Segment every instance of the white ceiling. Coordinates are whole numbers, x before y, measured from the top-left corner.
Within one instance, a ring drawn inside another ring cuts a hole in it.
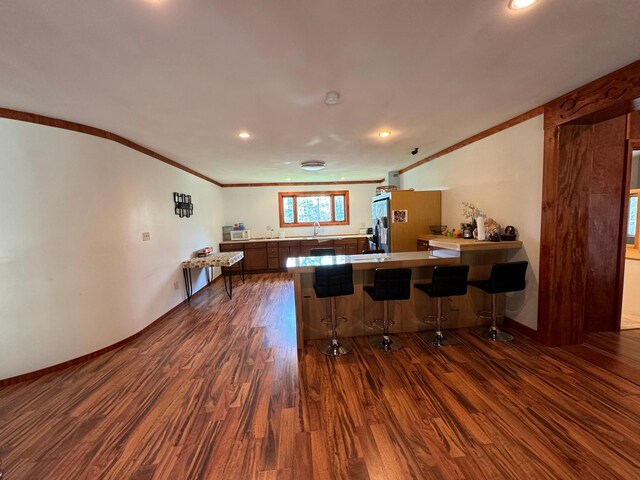
[[[378,179],[480,131],[515,116],[640,58],[640,2],[636,0],[543,0],[526,12],[513,12],[503,0],[0,0],[0,107],[23,110],[82,123],[117,133],[224,183]],[[311,159],[325,160],[327,168],[320,172],[302,172],[299,163]],[[322,103],[328,90],[339,90],[343,100],[335,107]],[[243,141],[236,136],[240,130],[249,130],[254,138]],[[394,133],[384,141],[375,134],[384,128]],[[409,154],[414,147],[421,147],[417,156]]]

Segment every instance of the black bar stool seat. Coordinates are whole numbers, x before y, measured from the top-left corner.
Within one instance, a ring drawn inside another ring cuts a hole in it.
[[[469,285],[478,288],[491,295],[492,304],[491,311],[492,324],[489,328],[479,332],[479,335],[489,341],[499,341],[506,342],[515,339],[512,335],[497,328],[497,321],[498,317],[497,306],[497,295],[499,294],[524,290],[526,286],[526,272],[528,265],[528,261],[520,261],[516,262],[502,263],[494,264],[492,267],[490,278],[486,280],[468,281]]]
[[[469,265],[454,265],[450,266],[435,266],[433,272],[431,284],[415,284],[414,287],[423,292],[432,298],[436,298],[436,305],[437,309],[436,320],[436,330],[434,334],[423,336],[423,339],[431,343],[437,347],[454,345],[459,342],[453,338],[447,338],[442,331],[442,298],[446,297],[466,295],[467,291],[467,281],[469,269]]]
[[[310,249],[310,252],[309,256],[335,256],[335,249],[332,247],[328,247],[324,248],[314,248]]]
[[[360,253],[365,254],[381,254],[386,253],[384,249],[371,249],[369,250],[364,250]]]
[[[410,298],[411,269],[405,268],[391,268],[387,269],[375,269],[374,286],[364,286],[363,289],[374,301],[383,301],[383,318],[374,320],[372,326],[380,326],[384,329],[382,335],[378,335],[371,338],[370,344],[379,349],[387,352],[397,350],[403,347],[404,343],[398,338],[389,334],[389,327],[395,324],[395,321],[389,317],[389,301],[400,300],[406,300]]]
[[[353,348],[348,340],[337,338],[337,328],[339,320],[346,321],[346,318],[337,316],[336,309],[336,297],[341,296],[352,295],[354,292],[352,264],[346,264],[342,265],[337,265],[319,266],[315,268],[314,281],[314,290],[317,298],[329,298],[329,303],[330,315],[322,321],[331,327],[331,338],[318,342],[318,347],[323,354],[331,356],[340,356],[349,352]]]

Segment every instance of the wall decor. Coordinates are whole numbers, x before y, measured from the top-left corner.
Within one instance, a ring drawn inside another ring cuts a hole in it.
[[[392,213],[392,223],[408,223],[408,210],[393,210]]]
[[[174,192],[173,195],[175,206],[175,214],[182,218],[183,217],[190,217],[193,213],[193,205],[191,202],[191,195],[187,195]]]

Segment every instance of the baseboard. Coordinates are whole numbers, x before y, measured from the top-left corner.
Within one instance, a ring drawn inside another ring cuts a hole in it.
[[[538,331],[531,328],[515,321],[515,320],[511,319],[507,317],[504,317],[504,326],[512,330],[530,338],[537,341],[538,337]]]
[[[159,324],[165,319],[174,313],[179,308],[187,303],[186,299],[174,307],[148,325],[140,331],[130,336],[111,345],[85,355],[48,367],[31,372],[0,380],[0,387],[11,385],[25,381],[35,379],[44,375],[71,367],[80,364],[121,347],[137,339]],[[206,285],[192,295],[192,299],[203,292],[208,285]],[[209,285],[213,284],[223,277],[220,275],[213,279]]]

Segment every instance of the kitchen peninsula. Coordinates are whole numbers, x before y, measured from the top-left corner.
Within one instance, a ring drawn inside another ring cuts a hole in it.
[[[376,268],[412,268],[412,283],[429,283],[434,266],[464,263],[470,265],[469,279],[488,278],[492,264],[507,261],[509,252],[521,248],[521,242],[483,242],[425,235],[420,237],[422,241],[429,242],[430,251],[403,252],[387,254],[341,255],[322,257],[305,257],[289,258],[286,263],[288,271],[293,274],[298,348],[302,348],[304,340],[327,338],[327,326],[320,321],[327,315],[327,304],[325,300],[316,298],[313,287],[315,266],[351,263],[353,267],[354,295],[337,298],[338,314],[348,319],[339,326],[339,336],[346,337],[379,334],[379,329],[371,326],[373,319],[382,317],[382,302],[373,302],[364,295],[363,285],[372,285]],[[410,300],[393,302],[391,306],[396,323],[390,329],[392,333],[421,331],[433,328],[423,322],[423,318],[435,311],[435,301],[422,294],[412,291]],[[445,328],[472,327],[480,324],[475,312],[488,309],[490,301],[487,295],[475,289],[470,289],[466,296],[453,298],[447,309],[449,318]],[[504,300],[500,299],[499,308],[504,309]]]

